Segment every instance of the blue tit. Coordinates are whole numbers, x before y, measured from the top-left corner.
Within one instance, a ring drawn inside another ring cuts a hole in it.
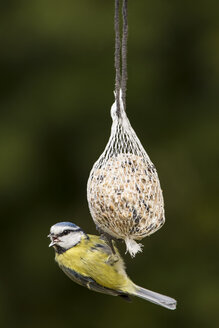
[[[119,253],[118,249],[114,246],[115,254],[105,240],[98,236],[86,234],[81,228],[74,224],[69,222],[60,222],[51,227],[49,237],[51,240],[49,247],[53,246],[55,251],[55,259],[59,266],[70,279],[81,285],[86,287],[91,290],[102,293],[115,296],[119,296],[127,300],[130,300],[130,296],[137,296],[151,302],[172,310],[176,309],[176,300],[167,296],[145,289],[134,284],[126,274],[124,262]]]

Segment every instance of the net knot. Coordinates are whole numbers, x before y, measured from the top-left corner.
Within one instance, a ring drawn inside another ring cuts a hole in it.
[[[115,101],[111,107],[111,116],[113,121],[118,120],[123,120],[127,117],[125,113],[124,103],[123,102],[123,98],[122,89],[120,89],[119,92],[119,110],[118,112],[117,101],[117,95],[116,91],[114,91]],[[118,114],[119,111],[119,116]]]

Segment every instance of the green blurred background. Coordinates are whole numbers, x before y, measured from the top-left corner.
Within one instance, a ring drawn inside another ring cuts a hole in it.
[[[217,327],[219,302],[218,263],[218,201],[219,127],[218,106],[219,50],[218,1],[129,0],[129,31],[127,112],[131,122],[158,171],[165,197],[166,223],[160,231],[144,240],[144,252],[132,260],[126,255],[127,270],[132,279],[140,285],[176,298],[178,302],[178,309],[173,312],[136,298],[130,305],[120,299],[91,292],[71,282],[54,263],[54,251],[48,248],[47,234],[51,225],[61,220],[70,220],[81,226],[86,232],[97,233],[89,213],[86,198],[86,184],[91,167],[104,148],[110,133],[111,120],[109,111],[113,101],[114,75],[113,63],[114,43],[113,18],[114,0],[90,0],[73,1],[67,0],[2,0],[0,6],[0,70],[1,74],[0,161],[1,237],[0,327],[64,328],[73,326],[94,328],[165,327]]]

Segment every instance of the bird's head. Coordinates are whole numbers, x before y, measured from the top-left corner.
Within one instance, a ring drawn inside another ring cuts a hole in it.
[[[61,223],[57,223],[50,228],[50,234],[47,236],[50,238],[51,242],[49,245],[49,247],[53,246],[54,247],[56,251],[58,251],[62,250],[62,252],[63,252],[73,247],[79,243],[83,235],[85,235],[81,228],[74,224],[70,222],[59,222]]]

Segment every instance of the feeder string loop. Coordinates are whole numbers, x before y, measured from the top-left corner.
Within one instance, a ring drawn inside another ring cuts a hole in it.
[[[115,0],[115,14],[114,18],[115,38],[115,68],[116,72],[115,77],[115,86],[116,100],[117,116],[120,117],[120,89],[121,83],[120,64],[120,53],[121,49],[120,34],[119,14],[120,4],[120,0]]]
[[[123,0],[122,9],[123,24],[122,35],[122,46],[121,48],[120,27],[120,0],[115,0],[115,14],[114,18],[115,38],[115,72],[116,70],[115,79],[115,85],[117,116],[121,118],[120,103],[120,90],[122,90],[122,97],[124,108],[126,110],[126,99],[127,77],[127,45],[128,31],[128,27],[127,10],[128,0]],[[121,57],[122,59],[122,75],[121,72]]]
[[[127,6],[128,0],[123,0],[122,14],[123,18],[123,26],[122,45],[122,77],[121,84],[122,94],[122,98],[125,111],[126,109],[126,96],[127,78],[127,47],[128,29],[127,10]]]

